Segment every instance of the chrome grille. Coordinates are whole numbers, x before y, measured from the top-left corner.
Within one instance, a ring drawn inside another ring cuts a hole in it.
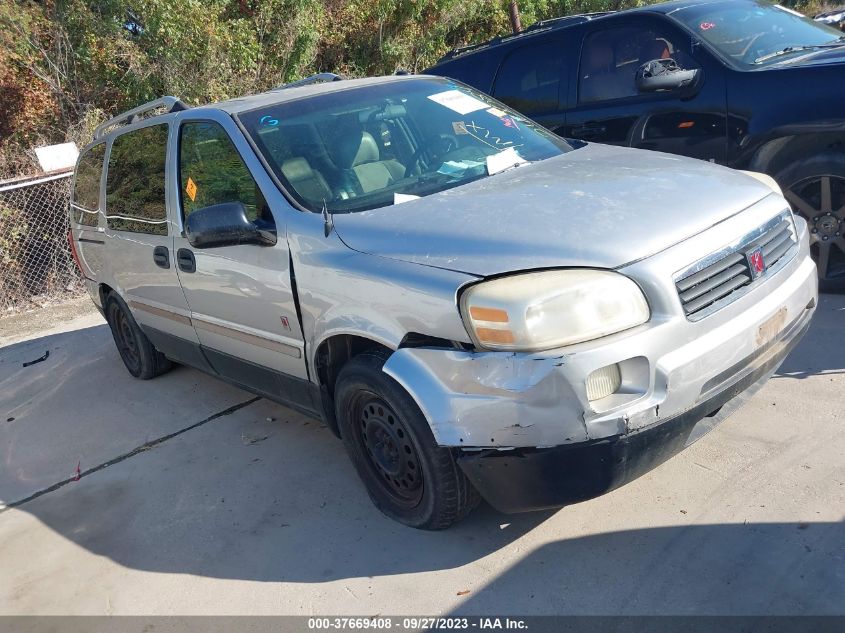
[[[675,281],[676,288],[685,313],[691,320],[700,319],[737,299],[758,279],[766,278],[790,259],[786,257],[797,243],[792,218],[787,214],[783,214],[751,235],[743,238],[737,246],[725,250],[695,265]],[[747,255],[761,249],[766,268],[764,272],[757,276],[752,269]]]

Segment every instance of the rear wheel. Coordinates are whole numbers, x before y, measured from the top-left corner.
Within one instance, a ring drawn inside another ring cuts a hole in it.
[[[127,369],[132,376],[145,380],[153,378],[170,370],[172,366],[171,361],[155,348],[140,328],[125,303],[118,295],[111,293],[106,300],[105,311],[106,317],[119,353]]]
[[[404,389],[381,369],[389,354],[379,351],[369,351],[356,356],[341,370],[335,392],[336,413],[342,437],[350,457],[374,504],[387,516],[411,527],[432,530],[445,529],[468,514],[479,503],[480,497],[457,465],[451,449],[437,446],[425,417]]]
[[[785,195],[795,211],[807,220],[811,234],[811,250],[818,267],[820,289],[824,291],[845,291],[845,153],[826,152],[817,156],[793,163],[779,174],[776,179],[781,184]]]

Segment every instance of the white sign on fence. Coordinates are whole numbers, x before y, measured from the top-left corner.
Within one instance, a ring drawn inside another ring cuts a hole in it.
[[[70,169],[74,167],[79,154],[78,149],[74,142],[46,146],[35,148],[35,152],[43,171],[48,172]]]

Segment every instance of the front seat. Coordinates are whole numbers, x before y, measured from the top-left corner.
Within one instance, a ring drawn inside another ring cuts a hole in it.
[[[313,169],[307,159],[300,157],[295,157],[282,162],[280,167],[282,174],[298,195],[320,206],[325,201],[332,200],[334,197],[327,182],[320,172]]]
[[[342,168],[349,171],[353,175],[358,193],[366,194],[389,186],[404,177],[405,167],[396,159],[381,160],[378,145],[373,136],[369,132],[363,131],[347,135],[339,139],[336,160]]]
[[[625,95],[620,93],[614,60],[614,53],[610,44],[596,39],[591,43],[588,49],[580,83],[580,90],[579,99],[582,103],[587,102],[601,101]]]

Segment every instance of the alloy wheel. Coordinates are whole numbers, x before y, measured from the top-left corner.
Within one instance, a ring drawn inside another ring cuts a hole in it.
[[[807,220],[811,234],[811,248],[819,269],[819,278],[823,281],[845,281],[845,178],[833,175],[818,175],[798,181],[784,192],[791,205]]]

